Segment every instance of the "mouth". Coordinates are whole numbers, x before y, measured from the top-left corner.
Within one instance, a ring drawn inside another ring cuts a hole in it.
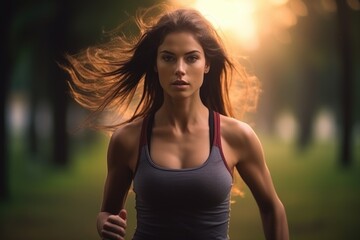
[[[177,85],[178,86],[185,85],[189,85],[189,83],[187,81],[183,80],[179,79],[181,80],[174,80],[176,81],[172,82],[172,85]]]

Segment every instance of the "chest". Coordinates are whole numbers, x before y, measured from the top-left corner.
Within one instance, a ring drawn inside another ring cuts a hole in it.
[[[183,169],[201,166],[209,157],[211,148],[210,136],[208,128],[200,128],[187,133],[180,134],[173,131],[158,129],[160,130],[154,129],[150,141],[151,143],[149,149],[151,160],[157,165],[165,168],[176,169]]]
[[[147,146],[143,147],[137,172],[134,179],[134,188],[137,198],[138,204],[146,206],[155,209],[159,209],[163,208],[170,209],[177,209],[181,208],[194,209],[205,209],[223,204],[227,205],[229,195],[232,185],[232,177],[225,166],[218,148],[213,146],[208,159],[200,166],[192,168],[180,169],[174,169],[164,168],[153,162],[149,155]]]

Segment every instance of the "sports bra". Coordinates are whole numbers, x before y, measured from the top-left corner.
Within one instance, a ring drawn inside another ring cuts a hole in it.
[[[158,240],[162,239],[173,240],[228,240],[228,232],[230,205],[230,193],[232,185],[232,176],[224,158],[221,146],[220,125],[220,115],[215,112],[209,111],[209,125],[211,149],[207,160],[200,166],[192,168],[178,169],[171,169],[158,166],[151,158],[149,150],[150,139],[153,121],[153,116],[144,118],[142,126],[139,151],[139,157],[133,181],[133,189],[136,195],[136,203],[137,225],[133,240]]]

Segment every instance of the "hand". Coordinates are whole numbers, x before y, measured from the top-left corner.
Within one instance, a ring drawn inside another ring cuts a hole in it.
[[[118,215],[109,215],[105,222],[101,231],[101,236],[103,240],[125,240],[126,229],[127,225],[127,213],[125,209],[122,209]]]

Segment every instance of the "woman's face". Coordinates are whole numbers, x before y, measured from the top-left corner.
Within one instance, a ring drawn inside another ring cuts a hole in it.
[[[175,32],[167,35],[162,44],[158,47],[156,65],[156,70],[158,73],[160,84],[164,90],[164,94],[174,98],[181,97],[188,97],[199,96],[199,90],[203,82],[204,74],[208,72],[209,67],[206,63],[204,51],[202,47],[190,32]]]

